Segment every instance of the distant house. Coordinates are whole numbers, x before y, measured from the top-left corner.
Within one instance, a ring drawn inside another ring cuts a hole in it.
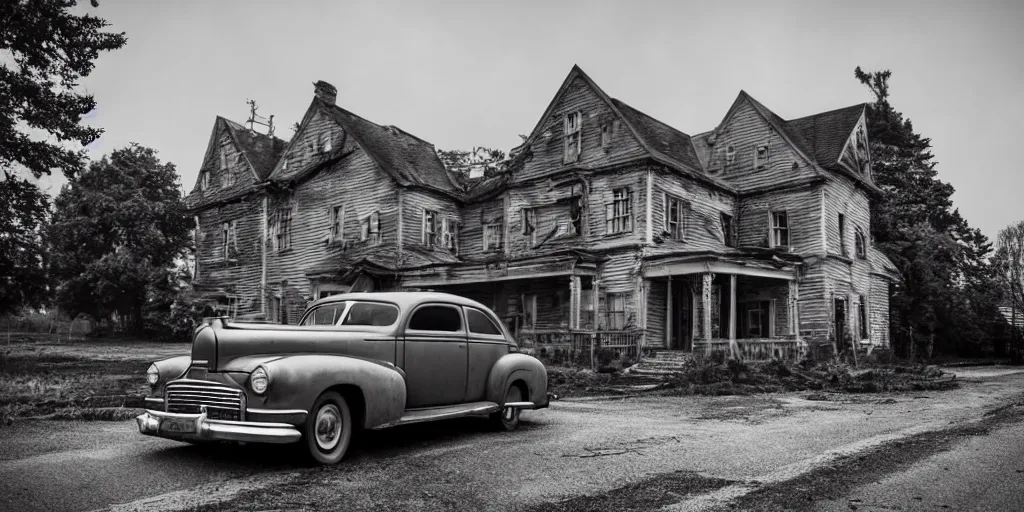
[[[287,143],[242,130],[240,126],[218,117],[201,175],[188,201],[197,217],[197,287],[229,314],[261,313],[275,322],[293,322],[309,300],[348,290],[427,288],[469,296],[490,306],[524,343],[565,342],[598,334],[621,343],[682,350],[735,347],[803,347],[851,338],[861,344],[888,345],[889,286],[897,276],[894,265],[870,244],[870,197],[880,191],[872,181],[863,104],[787,121],[742,91],[715,129],[691,137],[607,95],[578,66],[573,68],[522,145],[512,150],[504,171],[458,180],[443,168],[432,145],[395,127],[377,125],[335,105],[335,88],[321,81],[293,139]],[[232,158],[250,165],[244,179],[231,165]]]

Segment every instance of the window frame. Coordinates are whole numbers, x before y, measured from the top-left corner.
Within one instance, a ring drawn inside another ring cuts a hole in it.
[[[211,173],[208,169],[201,172],[200,181],[200,189],[203,191],[210,189]]]
[[[470,306],[463,306],[467,334],[474,336],[480,336],[494,338],[499,338],[503,341],[507,341],[504,330],[502,328],[502,323],[489,315],[481,309]],[[486,319],[497,332],[497,334],[481,333],[473,331],[470,325],[469,312],[473,311],[478,313]]]
[[[446,217],[442,218],[441,227],[441,246],[446,249],[450,250],[453,254],[457,255],[459,247],[458,242],[459,223],[455,218]]]
[[[756,170],[767,166],[770,161],[770,145],[767,143],[754,144],[753,158]],[[761,157],[762,148],[764,153],[763,158]]]
[[[522,302],[522,323],[521,327],[525,329],[537,330],[537,324],[538,294],[534,293],[527,293],[522,295],[521,304]]]
[[[439,211],[424,208],[422,212],[421,244],[427,247],[437,247],[438,243],[438,221]]]
[[[736,229],[734,219],[731,214],[724,212],[720,212],[720,222],[722,227],[723,239],[724,244],[726,247],[735,248],[737,244],[736,235]]]
[[[318,153],[327,153],[333,150],[333,141],[330,132],[323,132],[318,139]]]
[[[410,314],[404,324],[404,331],[407,335],[409,332],[416,333],[426,333],[433,334],[456,335],[462,334],[464,338],[467,333],[468,326],[466,322],[466,318],[460,306],[455,304],[438,302],[428,302],[417,305]],[[429,307],[446,307],[455,310],[459,315],[460,319],[459,326],[459,330],[455,331],[446,331],[418,329],[411,328],[412,321],[420,310]]]
[[[858,259],[867,259],[867,240],[862,229],[859,226],[855,226],[855,254]]]
[[[530,245],[535,245],[536,241],[536,227],[537,209],[532,207],[527,207],[525,208],[521,208],[521,234],[526,237]]]
[[[790,226],[788,220],[788,213],[784,210],[770,211],[771,226],[770,237],[771,247],[790,247],[792,243],[790,231]],[[784,225],[780,225],[779,220],[784,219]],[[785,243],[781,243],[783,234],[785,238]]]
[[[864,294],[859,296],[858,311],[859,335],[861,340],[870,339],[870,330],[868,322],[868,316],[867,305]]]
[[[632,215],[632,192],[629,186],[613,188],[611,202],[606,203],[606,216],[605,233],[608,235],[632,233],[634,229]]]
[[[728,144],[725,150],[725,164],[730,165],[735,163],[736,153],[735,146],[731,144]]]
[[[294,206],[288,206],[279,208],[275,222],[275,232],[276,250],[279,252],[285,251],[291,248],[291,236],[292,218]]]
[[[345,326],[364,328],[379,328],[383,329],[392,327],[398,323],[401,319],[401,309],[394,303],[384,301],[364,300],[347,300],[347,305],[343,313],[336,322],[335,325],[340,327]],[[354,306],[360,304],[374,304],[388,306],[396,311],[395,319],[392,323],[380,326],[375,325],[349,324],[344,323],[348,318],[351,313]]]
[[[582,150],[582,126],[583,116],[581,111],[574,111],[565,113],[563,121],[564,133],[563,156],[563,163],[571,163],[579,161]],[[577,121],[572,124],[572,120]],[[574,152],[569,151],[574,148]]]
[[[663,225],[664,231],[669,233],[670,238],[681,241],[686,239],[687,224],[688,216],[686,211],[688,208],[688,201],[674,195],[667,193],[663,193]],[[671,209],[675,202],[677,219],[671,220]],[[675,229],[671,229],[674,223]]]
[[[221,238],[221,246],[220,251],[222,259],[227,260],[229,259],[231,247],[237,251],[237,220],[231,220],[222,223]]]
[[[374,245],[382,242],[382,236],[380,232],[380,226],[379,211],[375,211],[360,217],[360,242],[368,242],[369,245]]]
[[[332,242],[338,242],[344,240],[344,229],[345,207],[344,205],[335,205],[330,208],[329,213],[330,217],[329,236],[329,240]]]
[[[485,252],[500,251],[503,249],[503,223],[487,223],[482,225],[482,249]],[[493,229],[497,237],[496,245],[492,247],[489,243],[488,230]]]
[[[840,247],[840,254],[845,257],[849,257],[848,250],[846,241],[845,228],[845,213],[837,213],[837,219]]]
[[[605,328],[610,331],[615,330],[624,330],[626,325],[626,307],[628,300],[629,292],[606,292],[605,297]],[[621,315],[621,326],[613,327],[613,318],[618,320],[618,316],[612,315]],[[621,301],[621,309],[612,309],[616,301]]]
[[[601,138],[600,140],[602,148],[607,148],[611,146],[612,140],[614,133],[614,121],[607,121],[609,122],[602,123],[600,127],[601,129]]]

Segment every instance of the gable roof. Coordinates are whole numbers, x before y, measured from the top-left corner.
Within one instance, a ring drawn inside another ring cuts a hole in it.
[[[866,104],[858,104],[847,107],[792,120],[785,122],[786,127],[802,140],[806,151],[815,158],[820,165],[829,168],[834,167],[838,162],[847,141],[856,127],[864,112]]]
[[[321,107],[332,118],[368,153],[373,160],[399,184],[403,186],[418,186],[451,195],[455,194],[459,187],[440,161],[433,145],[394,126],[383,126],[376,124],[335,105],[329,105],[321,103]]]
[[[733,187],[727,183],[704,173],[688,135],[665,124],[607,95],[578,65],[574,65],[522,146],[527,146],[532,142],[551,114],[560,98],[576,78],[582,79],[587,85],[609,108],[621,121],[651,158],[682,173],[728,191],[734,191]]]
[[[243,196],[251,191],[254,185],[267,177],[286,144],[283,140],[245,129],[242,125],[221,116],[217,116],[209,140],[207,150],[193,189],[186,197],[186,206],[190,209],[196,209],[210,204],[224,202]],[[202,172],[210,170],[211,163],[216,161],[214,156],[219,146],[219,141],[225,133],[245,159],[254,180],[237,180],[233,186],[210,188],[204,191],[200,187]]]

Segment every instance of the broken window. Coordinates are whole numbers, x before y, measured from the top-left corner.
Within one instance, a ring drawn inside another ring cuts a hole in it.
[[[608,330],[622,330],[625,326],[625,319],[626,293],[608,293],[606,296],[606,326]]]
[[[858,312],[860,339],[869,339],[868,329],[867,312],[865,298],[862,294],[858,306]]]
[[[502,224],[485,224],[483,227],[483,251],[497,251],[501,249],[502,245]]]
[[[434,247],[437,243],[437,212],[430,210],[423,210],[421,243],[429,247]]]
[[[564,124],[564,130],[565,134],[564,141],[564,163],[570,163],[578,160],[581,152],[581,132],[582,116],[580,112],[574,112],[566,114]]]
[[[856,256],[860,259],[866,259],[866,239],[864,234],[858,225],[855,229],[855,246]]]
[[[664,196],[664,228],[671,238],[678,240],[683,240],[685,235],[685,214],[686,202],[676,197],[666,194]]]
[[[379,212],[374,212],[362,219],[360,223],[360,240],[369,242],[371,245],[381,241],[379,218]]]
[[[582,235],[583,198],[580,196],[575,196],[571,198],[570,205],[570,221],[572,230],[574,235]]]
[[[736,233],[732,215],[721,213],[721,220],[723,240],[726,247],[736,247]]]
[[[613,125],[611,122],[607,122],[601,125],[601,144],[602,148],[610,146],[612,140],[613,130]]]
[[[734,146],[730,144],[727,146],[725,154],[726,158],[726,164],[731,164],[735,162],[735,158],[736,152]]]
[[[840,248],[840,253],[844,256],[848,256],[847,249],[845,234],[845,218],[844,214],[840,213],[838,215],[838,225]]]
[[[756,146],[755,147],[755,168],[759,168],[763,167],[767,165],[769,160],[769,148],[768,144],[761,144]]]
[[[772,231],[771,235],[772,247],[785,247],[790,245],[790,238],[787,213],[784,211],[780,211],[771,213],[772,225]]]
[[[277,219],[276,234],[277,250],[282,251],[290,248],[291,240],[291,233],[292,211],[291,207],[279,209]]]
[[[522,235],[527,237],[531,245],[535,244],[536,218],[536,209],[532,208],[524,208],[521,210],[522,218]]]
[[[442,246],[450,250],[456,255],[458,252],[458,222],[454,219],[446,218],[442,220],[442,233],[441,238]]]
[[[339,241],[343,239],[344,217],[344,206],[334,206],[330,212],[330,237],[331,241]]]
[[[610,234],[615,233],[622,233],[632,231],[631,200],[631,195],[628,187],[624,187],[613,190],[613,197],[612,202],[606,205],[606,233]]]

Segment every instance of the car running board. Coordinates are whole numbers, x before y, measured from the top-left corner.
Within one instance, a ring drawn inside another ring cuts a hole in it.
[[[488,401],[475,402],[446,406],[412,409],[408,409],[399,420],[374,427],[374,429],[380,429],[402,425],[458,418],[462,417],[495,413],[503,408],[496,403]],[[505,408],[534,409],[536,405],[532,402],[510,402],[505,405]]]

